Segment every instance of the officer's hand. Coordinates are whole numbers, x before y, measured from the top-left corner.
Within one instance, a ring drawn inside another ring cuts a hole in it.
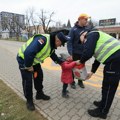
[[[86,80],[91,78],[93,74],[93,72],[92,72],[88,73],[88,74],[86,78]]]
[[[34,70],[33,66],[30,67],[26,69],[29,70],[27,71],[33,72]]]

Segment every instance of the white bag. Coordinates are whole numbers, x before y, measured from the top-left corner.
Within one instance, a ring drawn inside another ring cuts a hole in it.
[[[67,53],[60,53],[60,56],[64,59],[65,59],[66,61],[67,57],[71,56]]]
[[[85,65],[86,64],[82,64],[75,66],[73,69],[73,73],[75,78],[78,79],[85,81],[84,80],[86,79],[87,75],[87,71]]]

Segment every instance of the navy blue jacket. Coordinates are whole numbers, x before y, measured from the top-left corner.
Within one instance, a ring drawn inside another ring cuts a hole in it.
[[[96,32],[93,32],[87,35],[87,40],[84,44],[84,49],[82,54],[80,58],[80,62],[83,63],[84,63],[94,55],[94,53],[96,46],[97,41],[99,38],[99,34],[96,30]],[[120,50],[118,50],[118,51],[111,55],[104,63],[104,64],[108,64],[115,59],[119,58],[120,56]],[[92,70],[90,70],[94,73],[95,73],[100,64],[100,62],[99,62],[96,60],[95,60],[92,66]]]
[[[80,33],[80,32],[84,30],[85,28],[86,27],[82,27],[78,25],[78,23],[75,24],[75,25],[70,31],[68,35],[70,38],[71,39],[67,42],[67,46],[68,52],[70,55],[76,54],[81,55],[83,51],[83,45],[81,44],[77,44],[80,43],[80,37],[79,39]]]
[[[26,49],[24,52],[24,61],[21,57],[17,56],[17,58],[18,62],[21,68],[25,67],[29,67],[32,66],[34,59],[37,53],[42,50],[46,43],[46,38],[43,36],[37,36],[35,37],[34,38],[34,39],[31,43]],[[50,56],[53,61],[59,64],[61,64],[62,61],[59,59],[55,53],[55,48],[56,50],[55,43],[55,42],[51,40],[50,41],[51,49],[51,53],[54,49],[54,52],[50,55],[52,56]],[[42,43],[38,40],[41,39],[45,42]]]

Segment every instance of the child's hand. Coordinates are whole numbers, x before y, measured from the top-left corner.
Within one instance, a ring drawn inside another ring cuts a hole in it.
[[[68,61],[72,61],[73,60],[72,56],[69,56],[69,58],[68,56],[66,60]]]
[[[76,63],[76,65],[80,65],[80,63],[81,65],[80,60],[75,61]]]

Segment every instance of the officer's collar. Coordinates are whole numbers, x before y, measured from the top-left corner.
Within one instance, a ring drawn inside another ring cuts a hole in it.
[[[50,43],[51,49],[57,49],[57,47],[55,45],[55,39],[50,39]]]

